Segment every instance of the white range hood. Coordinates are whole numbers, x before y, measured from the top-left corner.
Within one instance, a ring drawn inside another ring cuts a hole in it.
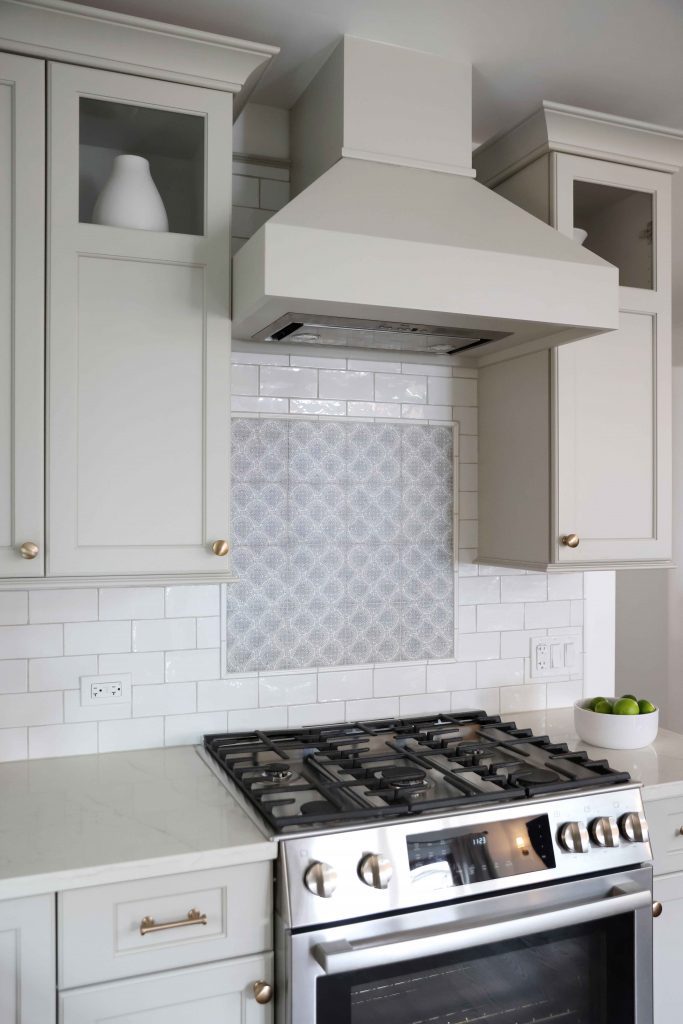
[[[477,355],[543,338],[552,345],[616,328],[618,315],[618,272],[614,267],[475,181],[471,165],[471,68],[433,55],[346,36],[292,110],[292,185],[296,196],[245,243],[233,260],[233,336],[245,340],[295,341],[360,348],[385,348],[424,352],[461,351]]]

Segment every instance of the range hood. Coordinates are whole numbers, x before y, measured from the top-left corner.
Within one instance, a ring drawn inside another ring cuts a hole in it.
[[[457,352],[479,355],[527,343],[555,345],[618,327],[618,271],[605,261],[475,181],[471,163],[471,68],[431,54],[345,36],[291,111],[292,181],[293,199],[246,242],[233,259],[233,336],[245,340],[300,343],[422,352]]]

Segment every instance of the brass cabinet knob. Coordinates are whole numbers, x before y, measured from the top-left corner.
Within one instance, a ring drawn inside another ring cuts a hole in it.
[[[256,1002],[262,1005],[270,1003],[273,997],[273,987],[265,981],[261,980],[255,982],[253,985],[253,991]]]
[[[679,835],[683,836],[683,826],[680,826],[678,832]]]
[[[19,549],[19,552],[22,558],[30,560],[36,558],[39,553],[39,546],[33,542],[24,542]]]
[[[578,535],[574,533],[569,534],[561,537],[561,543],[565,546],[574,549],[578,547],[580,543],[580,539]]]
[[[213,542],[211,549],[216,556],[222,557],[227,555],[229,551],[229,544],[227,540],[223,539],[220,539]]]
[[[652,905],[652,912],[653,918],[657,918],[662,915],[663,909],[662,902],[656,901]]]

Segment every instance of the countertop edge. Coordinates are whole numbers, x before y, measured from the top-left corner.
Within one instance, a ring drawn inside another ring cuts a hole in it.
[[[0,879],[0,900],[55,893],[89,887],[213,869],[228,868],[251,863],[268,863],[276,859],[278,844],[264,838],[263,842],[244,845],[238,847],[185,853],[136,861],[70,868],[47,873]]]

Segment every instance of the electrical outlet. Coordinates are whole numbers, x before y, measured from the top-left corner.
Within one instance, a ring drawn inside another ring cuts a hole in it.
[[[81,706],[94,706],[129,703],[131,699],[131,674],[126,674],[113,675],[85,676],[80,678],[81,690]]]
[[[536,637],[532,637],[530,643],[530,673],[533,678],[549,678],[569,675],[576,670],[580,645],[580,633],[570,633]]]

